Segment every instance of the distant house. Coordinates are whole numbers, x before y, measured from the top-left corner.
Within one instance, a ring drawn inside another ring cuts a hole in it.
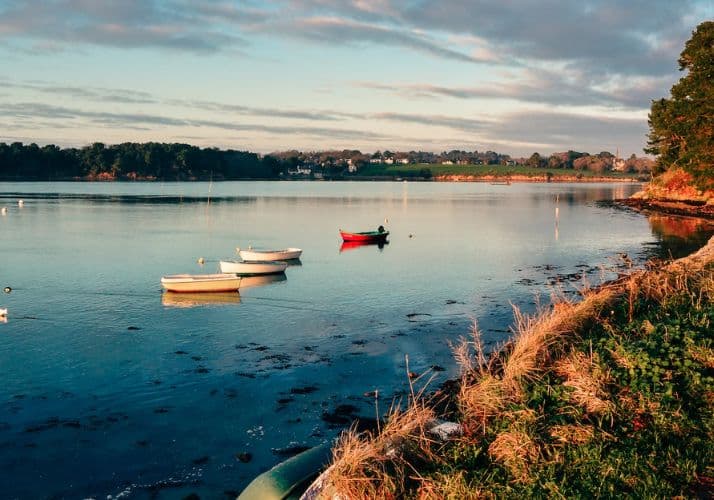
[[[463,159],[459,160],[457,162],[458,165],[466,165],[470,164],[469,160]]]
[[[388,164],[390,165],[394,163],[394,159],[392,158],[385,158],[383,161],[383,163]]]
[[[452,165],[454,164],[453,161],[449,160],[444,160],[440,163],[443,165]]]
[[[397,160],[397,162],[401,164],[407,164],[409,163],[409,159],[407,158],[402,158]]]
[[[308,167],[300,166],[296,167],[298,168],[292,169],[288,169],[288,174],[291,175],[297,176],[298,175],[308,175],[308,176],[312,173],[312,169]]]
[[[382,159],[380,158],[372,158],[368,161],[373,164],[380,164],[382,163]]]

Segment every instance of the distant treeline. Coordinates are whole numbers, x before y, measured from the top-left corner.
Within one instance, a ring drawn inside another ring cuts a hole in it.
[[[356,150],[301,152],[293,150],[262,155],[252,152],[199,147],[181,143],[125,143],[107,146],[99,142],[82,148],[60,148],[54,145],[41,146],[17,142],[10,144],[0,143],[0,180],[151,180],[174,181],[300,178],[379,178],[393,176],[431,178],[432,173],[428,166],[457,165],[467,169],[486,164],[508,168],[520,165],[526,167],[583,170],[602,173],[613,170],[624,172],[648,172],[652,163],[651,159],[632,156],[626,160],[606,152],[593,155],[571,151],[544,156],[534,152],[529,158],[515,158],[493,152],[469,152],[455,150],[439,154],[424,152],[379,152],[369,155]]]
[[[54,145],[40,147],[35,144],[24,145],[18,142],[12,144],[0,143],[0,178],[7,180],[50,180],[73,179],[104,180],[133,180],[137,179],[160,180],[210,180],[253,178],[277,178],[281,170],[281,161],[269,156],[261,157],[257,153],[210,148],[201,148],[185,144],[143,143],[126,143],[107,146],[99,142],[82,148],[70,148],[62,149]]]

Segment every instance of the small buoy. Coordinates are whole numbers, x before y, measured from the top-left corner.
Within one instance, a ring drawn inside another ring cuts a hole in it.
[[[205,259],[203,257],[199,257],[197,261],[199,265],[200,263],[202,266],[205,262]]]
[[[12,290],[12,288],[8,286],[5,286],[3,290],[4,292],[9,294]]]
[[[22,199],[18,201],[18,205],[19,207],[23,207],[24,205],[24,199],[23,201]]]
[[[0,210],[0,214],[1,212],[2,214],[3,215],[7,214],[7,209],[6,207],[2,207]]]

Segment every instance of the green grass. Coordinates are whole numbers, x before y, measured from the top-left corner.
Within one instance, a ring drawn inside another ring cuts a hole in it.
[[[533,412],[538,418],[514,423],[513,417],[508,415],[494,419],[482,440],[476,444],[459,443],[450,448],[447,462],[437,471],[441,475],[463,475],[468,483],[497,496],[520,498],[562,496],[570,498],[621,497],[639,498],[688,497],[711,494],[711,481],[714,476],[714,368],[712,364],[714,320],[714,304],[701,300],[701,290],[693,286],[668,297],[664,302],[640,297],[631,305],[624,300],[604,319],[585,331],[573,347],[592,362],[592,371],[608,375],[603,393],[599,397],[612,403],[612,411],[598,415],[591,414],[574,402],[572,389],[556,371],[549,371],[541,378],[526,386],[523,402],[509,408],[510,413]],[[489,447],[499,434],[515,428],[527,433],[538,445],[538,459],[525,462],[523,477],[489,457]],[[564,442],[553,437],[555,426],[592,429],[592,437],[586,442]]]
[[[553,177],[564,176],[575,176],[580,175],[585,178],[605,175],[612,178],[634,179],[638,178],[638,174],[615,172],[608,172],[602,175],[591,171],[578,171],[570,169],[536,168],[521,166],[479,165],[452,165],[430,164],[386,165],[377,165],[371,164],[361,168],[355,176],[387,176],[408,178],[422,176],[428,170],[432,176],[459,175],[486,176],[508,176],[519,175],[541,177],[550,173]]]

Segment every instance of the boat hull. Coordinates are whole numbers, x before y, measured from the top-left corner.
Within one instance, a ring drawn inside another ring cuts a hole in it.
[[[238,275],[252,275],[275,274],[284,272],[289,263],[282,261],[263,262],[261,261],[220,261],[219,264],[220,271],[223,273],[230,273]]]
[[[222,273],[220,274],[214,274],[192,275],[186,274],[165,276],[161,278],[161,286],[169,292],[186,293],[230,292],[239,290],[241,278],[233,274]]]
[[[237,250],[240,257],[245,261],[265,262],[268,261],[281,261],[299,259],[302,253],[302,249],[296,248],[289,248],[281,250],[267,250],[245,249],[238,249]]]
[[[390,233],[388,231],[382,232],[375,231],[371,232],[365,232],[353,233],[347,232],[340,230],[340,234],[344,242],[355,242],[374,243],[385,242],[387,237]]]

